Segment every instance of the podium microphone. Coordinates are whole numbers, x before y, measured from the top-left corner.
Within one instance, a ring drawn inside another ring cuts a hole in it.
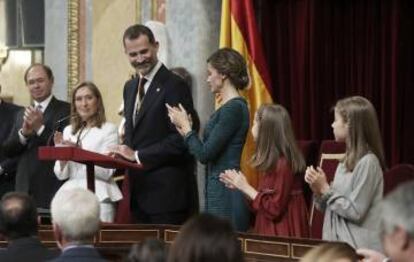
[[[74,113],[73,115],[69,115],[62,118],[61,118],[55,122],[55,126],[58,126],[63,122],[71,118],[76,116]]]
[[[53,125],[52,132],[47,141],[47,144],[45,145],[49,146],[51,145],[52,139],[56,130],[58,130],[58,129],[61,125],[63,123],[67,120],[72,118],[76,116],[74,114],[72,115],[68,115],[57,120]]]

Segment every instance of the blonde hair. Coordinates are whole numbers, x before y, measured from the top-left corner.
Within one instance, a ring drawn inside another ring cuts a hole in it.
[[[326,243],[313,248],[309,251],[301,258],[300,262],[334,262],[340,259],[347,259],[351,262],[355,262],[359,261],[358,256],[354,248],[352,248],[349,244],[345,243],[337,242],[330,243]]]
[[[81,83],[72,91],[71,112],[71,116],[74,116],[71,118],[72,134],[76,134],[82,126],[82,120],[76,109],[75,101],[77,92],[80,88],[87,87],[97,99],[97,111],[93,117],[92,115],[92,126],[100,128],[102,124],[106,122],[106,118],[105,111],[102,99],[102,96],[97,86],[92,82],[85,81]]]
[[[339,100],[336,104],[334,109],[343,119],[344,123],[348,124],[348,135],[346,139],[346,152],[345,157],[343,160],[348,171],[352,171],[360,159],[369,152],[373,152],[379,160],[382,168],[385,168],[385,161],[383,148],[376,111],[370,101],[363,97],[359,96],[354,96]]]
[[[258,109],[256,117],[258,124],[258,135],[256,143],[256,149],[251,161],[253,167],[254,167],[260,171],[269,171],[274,168],[280,157],[285,157],[290,165],[293,173],[297,173],[302,172],[305,168],[305,163],[304,158],[297,145],[292,127],[290,117],[286,109],[282,105],[264,104]]]

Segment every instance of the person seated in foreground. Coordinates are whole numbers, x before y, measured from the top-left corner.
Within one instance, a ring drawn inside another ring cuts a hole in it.
[[[360,261],[356,252],[354,248],[347,243],[339,242],[333,242],[331,243],[326,243],[318,246],[314,248],[309,251],[301,258],[300,262],[356,262]]]
[[[364,262],[383,262],[387,261],[398,262],[409,262],[414,261],[414,182],[409,182],[403,184],[386,196],[382,203],[381,219],[382,221],[382,242],[385,255],[373,250],[367,249],[358,249],[357,252],[364,257]]]
[[[8,242],[8,248],[0,251],[0,261],[5,262],[11,261],[15,262],[24,261],[44,261],[59,256],[57,250],[49,250],[41,243],[38,237],[38,224],[37,220],[38,216],[35,203],[33,199],[28,194],[20,192],[9,192],[3,196],[0,206],[0,233],[5,236]]]
[[[164,242],[157,239],[149,238],[138,244],[134,244],[131,248],[127,261],[130,262],[165,262],[167,258],[167,251]]]
[[[59,191],[54,197],[51,203],[52,224],[55,238],[59,247],[62,251],[61,255],[52,261],[58,262],[63,261],[97,261],[95,262],[106,261],[100,255],[93,245],[93,239],[99,230],[100,224],[99,213],[100,215],[100,207],[98,199],[93,193],[85,189],[77,188],[72,189]]]
[[[229,221],[210,214],[205,213],[194,217],[184,224],[171,246],[167,262],[195,262],[210,261],[233,262],[242,262],[244,261],[240,246],[233,228]]]

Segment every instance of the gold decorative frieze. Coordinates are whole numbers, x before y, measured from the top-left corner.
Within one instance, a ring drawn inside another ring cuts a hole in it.
[[[80,77],[80,43],[79,20],[80,4],[80,0],[68,0],[68,86],[67,84],[68,97],[70,97],[71,90],[78,84]]]

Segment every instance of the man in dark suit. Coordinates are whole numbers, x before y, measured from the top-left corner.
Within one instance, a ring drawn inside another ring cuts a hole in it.
[[[100,210],[99,201],[95,194],[85,189],[79,188],[68,190],[60,190],[54,197],[51,204],[51,209],[54,235],[58,245],[62,251],[61,255],[52,261],[56,262],[71,261],[81,262],[92,261],[98,262],[105,261],[93,246],[94,237],[99,230],[100,224],[99,214]]]
[[[0,199],[6,192],[14,191],[15,177],[16,170],[18,158],[19,157],[9,158],[6,157],[3,151],[3,142],[7,139],[10,134],[15,121],[16,115],[18,111],[22,109],[22,107],[6,102],[0,98],[0,117],[1,121],[0,130]],[[0,94],[1,92],[1,85],[0,87]]]
[[[171,72],[157,59],[158,45],[150,29],[142,25],[132,25],[125,31],[123,39],[125,52],[130,62],[139,76],[126,82],[123,94],[124,102],[125,130],[125,144],[113,148],[110,154],[119,155],[129,160],[143,164],[144,168],[140,170],[128,170],[128,178],[130,185],[130,198],[131,210],[136,221],[140,223],[181,224],[186,220],[189,214],[190,202],[188,198],[189,194],[190,180],[188,168],[191,163],[191,159],[188,155],[183,139],[177,132],[175,128],[170,122],[165,104],[176,105],[180,103],[192,114],[194,113],[192,98],[186,83],[179,77]]]
[[[8,244],[7,249],[0,251],[0,261],[5,262],[11,261],[15,262],[24,261],[45,261],[55,257],[60,253],[56,250],[49,250],[42,244],[38,238],[38,232],[37,213],[35,204],[32,198],[25,193],[15,192],[9,192],[2,198],[0,206],[0,232],[7,238]]]
[[[17,116],[16,122],[11,135],[4,145],[4,152],[10,157],[20,156],[17,168],[16,177],[16,191],[25,192],[34,197],[38,207],[49,209],[50,201],[61,184],[54,174],[53,169],[54,165],[54,161],[40,161],[38,158],[38,147],[47,145],[54,131],[58,129],[57,123],[61,124],[60,128],[64,127],[69,121],[60,122],[61,119],[67,118],[70,113],[70,106],[68,103],[58,100],[52,95],[53,80],[53,75],[50,68],[41,64],[34,64],[27,69],[24,79],[34,102],[34,104],[21,111]]]

